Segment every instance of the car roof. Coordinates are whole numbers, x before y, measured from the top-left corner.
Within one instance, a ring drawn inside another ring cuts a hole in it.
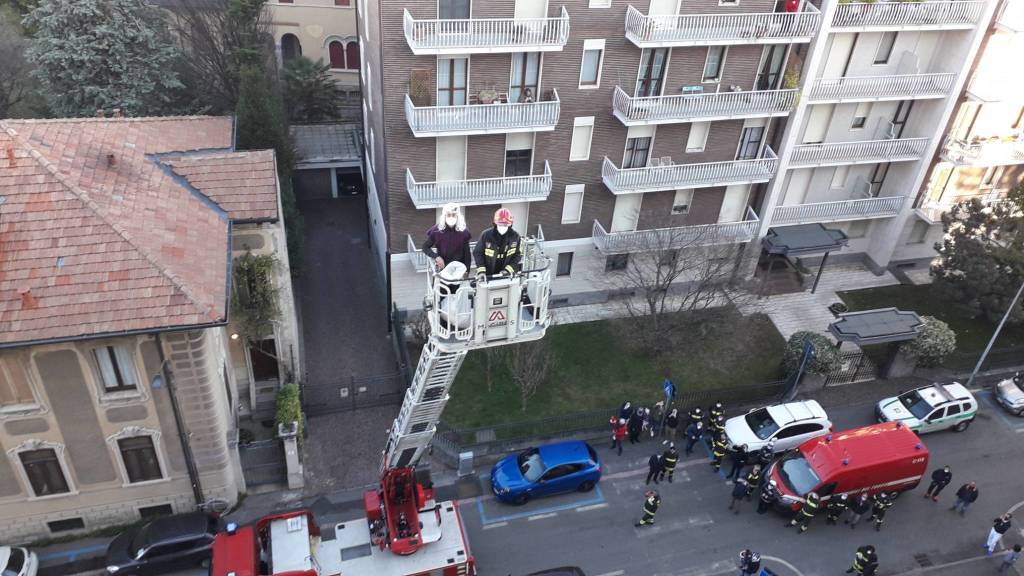
[[[808,420],[827,419],[826,413],[817,401],[813,400],[795,402],[775,405],[767,407],[768,412],[772,419],[781,425],[785,425],[792,422]]]
[[[885,422],[838,432],[809,440],[800,446],[800,451],[807,457],[815,469],[830,468],[838,468],[844,466],[856,466],[866,460],[873,462],[883,461],[903,457],[910,453],[917,452],[927,453],[927,449],[916,434],[909,427],[897,422]]]
[[[162,517],[155,519],[141,528],[140,533],[143,542],[148,546],[170,540],[174,540],[185,537],[202,535],[208,533],[209,517],[205,512],[193,512]]]
[[[544,445],[537,447],[545,468],[550,468],[561,464],[583,462],[590,460],[590,455],[587,449],[587,444],[582,441],[568,441]]]
[[[956,382],[943,385],[936,383],[916,389],[921,397],[932,406],[937,406],[948,403],[972,399],[973,397],[969,390],[961,384]]]

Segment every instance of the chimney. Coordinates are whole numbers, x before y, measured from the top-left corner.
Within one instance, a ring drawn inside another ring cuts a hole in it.
[[[9,145],[6,150],[7,158],[9,167],[14,167],[16,161],[14,147]]]
[[[113,108],[112,111],[111,117],[114,118],[122,118],[121,108]]]
[[[31,287],[24,287],[18,290],[21,297],[22,310],[30,310],[38,307],[38,302],[31,292]]]
[[[96,112],[96,118],[105,118],[105,111],[102,109],[97,109]]]
[[[116,158],[115,154],[109,152],[106,156],[107,167],[110,168],[116,166]]]

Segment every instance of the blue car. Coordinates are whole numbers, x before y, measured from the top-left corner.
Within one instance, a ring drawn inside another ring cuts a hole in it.
[[[492,490],[499,501],[520,505],[524,504],[532,498],[570,491],[586,492],[592,490],[601,477],[601,462],[595,450],[584,441],[569,441],[528,449],[516,455],[506,457],[495,464],[491,472]]]

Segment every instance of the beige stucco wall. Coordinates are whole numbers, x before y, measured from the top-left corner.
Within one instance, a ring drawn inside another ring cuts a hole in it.
[[[315,61],[319,59],[329,63],[328,45],[331,40],[338,40],[344,42],[357,40],[356,13],[356,0],[352,0],[349,6],[336,6],[334,0],[297,0],[293,3],[280,3],[276,0],[268,0],[267,7],[270,12],[270,23],[279,53],[282,36],[289,33],[294,34],[299,40],[302,50],[302,55]],[[335,70],[332,73],[341,87],[347,91],[359,91],[359,71]]]

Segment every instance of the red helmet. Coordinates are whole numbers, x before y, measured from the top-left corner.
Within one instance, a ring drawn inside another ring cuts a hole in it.
[[[500,208],[495,212],[494,217],[494,222],[496,225],[500,225],[513,226],[513,216],[510,210],[504,208]]]

